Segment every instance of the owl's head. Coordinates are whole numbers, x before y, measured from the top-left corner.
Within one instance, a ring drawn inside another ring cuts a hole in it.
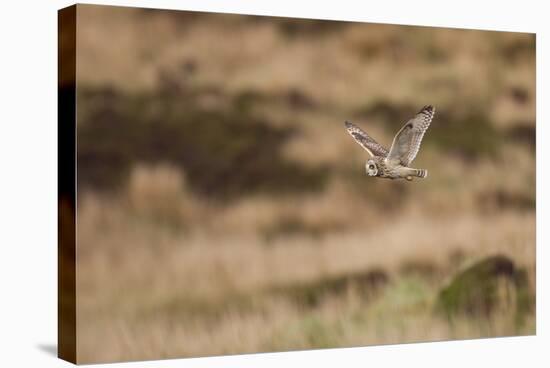
[[[378,173],[378,167],[375,161],[371,159],[366,162],[366,171],[368,176],[376,176]]]

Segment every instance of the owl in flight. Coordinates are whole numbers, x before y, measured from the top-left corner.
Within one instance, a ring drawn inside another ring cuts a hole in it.
[[[350,135],[370,154],[371,158],[366,161],[366,171],[368,176],[395,179],[405,179],[412,182],[413,177],[427,178],[427,170],[423,169],[416,169],[409,166],[416,156],[419,150],[422,139],[434,116],[435,110],[433,106],[429,105],[423,107],[420,111],[401,128],[394,138],[392,145],[389,151],[377,142],[365,132],[351,122],[346,121],[345,125]]]

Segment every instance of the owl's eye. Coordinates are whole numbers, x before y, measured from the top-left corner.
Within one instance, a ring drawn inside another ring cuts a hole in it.
[[[373,170],[374,168],[375,170],[375,166],[372,164],[370,164],[369,167],[369,169]]]

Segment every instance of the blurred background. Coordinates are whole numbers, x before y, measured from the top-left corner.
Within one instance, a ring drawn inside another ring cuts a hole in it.
[[[335,347],[535,334],[535,35],[528,34],[95,6],[78,4],[77,57],[77,134],[78,186],[77,347],[79,363]],[[428,169],[429,178],[410,182],[368,178],[363,167],[368,154],[349,137],[342,123],[350,119],[388,148],[399,127],[425,104],[434,104],[437,112],[413,166]]]

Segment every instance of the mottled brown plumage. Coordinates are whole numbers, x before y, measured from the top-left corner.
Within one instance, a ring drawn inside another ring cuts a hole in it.
[[[418,153],[423,137],[433,118],[435,110],[430,104],[422,108],[418,113],[401,128],[394,138],[392,145],[389,151],[377,142],[365,132],[351,122],[346,121],[345,125],[349,134],[369,153],[371,157],[366,163],[366,167],[367,175],[393,179],[406,179],[410,181],[414,177],[426,178],[427,174],[427,170],[410,168],[409,166]]]

